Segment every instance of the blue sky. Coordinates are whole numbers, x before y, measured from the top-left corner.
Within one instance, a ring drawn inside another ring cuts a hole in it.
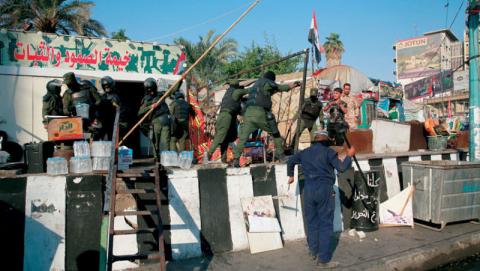
[[[396,41],[417,36],[430,31],[445,28],[447,19],[447,27],[453,23],[451,30],[462,41],[465,24],[465,10],[468,0],[403,0],[399,1],[387,0],[299,0],[295,1],[279,0],[262,0],[227,36],[238,40],[240,50],[254,42],[263,44],[266,36],[275,42],[282,53],[295,52],[308,47],[307,36],[311,18],[312,10],[316,10],[318,27],[321,43],[332,32],[338,32],[346,50],[341,63],[355,67],[371,77],[394,81],[393,71],[395,67],[393,62],[394,54],[392,46]],[[173,39],[181,36],[194,41],[211,29],[221,34],[253,1],[199,0],[164,1],[144,0],[126,1],[98,0],[92,12],[93,18],[101,21],[110,33],[124,27],[130,39],[140,41],[157,41],[163,43],[172,43]],[[455,21],[452,20],[463,1],[463,5]],[[445,6],[448,1],[448,18]],[[322,59],[322,65],[326,64]]]

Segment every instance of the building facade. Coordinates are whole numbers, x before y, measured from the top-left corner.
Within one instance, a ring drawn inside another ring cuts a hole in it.
[[[404,98],[430,105],[435,109],[437,115],[442,116],[465,116],[468,112],[468,74],[465,68],[465,50],[466,46],[448,29],[444,29],[425,33],[423,36],[399,41],[394,46],[396,56],[395,60],[396,64],[396,70],[395,72],[397,80],[403,86]]]

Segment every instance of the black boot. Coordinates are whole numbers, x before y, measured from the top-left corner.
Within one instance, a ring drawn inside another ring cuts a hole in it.
[[[239,158],[234,158],[233,163],[233,167],[238,168],[240,168],[240,163]]]

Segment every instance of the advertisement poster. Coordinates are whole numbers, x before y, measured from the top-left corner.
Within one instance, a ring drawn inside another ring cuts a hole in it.
[[[441,93],[453,90],[453,78],[452,74],[450,70],[446,71],[439,72],[433,75],[406,85],[404,87],[405,97],[410,100],[419,98],[427,96],[434,96]]]
[[[441,52],[440,48],[441,44],[441,34],[422,37],[414,38],[397,42],[396,45],[396,59],[398,79],[412,78],[417,77],[425,77],[439,72],[441,67]]]

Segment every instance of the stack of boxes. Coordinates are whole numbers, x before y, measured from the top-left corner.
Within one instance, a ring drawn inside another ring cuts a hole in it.
[[[93,166],[93,170],[100,170],[104,171],[109,170],[111,153],[112,143],[111,141],[94,141],[91,146],[91,150]]]
[[[73,145],[74,151],[74,155],[75,156],[70,159],[70,172],[73,173],[87,173],[92,172],[92,161],[90,155],[90,146],[88,142],[86,141],[75,141]]]

